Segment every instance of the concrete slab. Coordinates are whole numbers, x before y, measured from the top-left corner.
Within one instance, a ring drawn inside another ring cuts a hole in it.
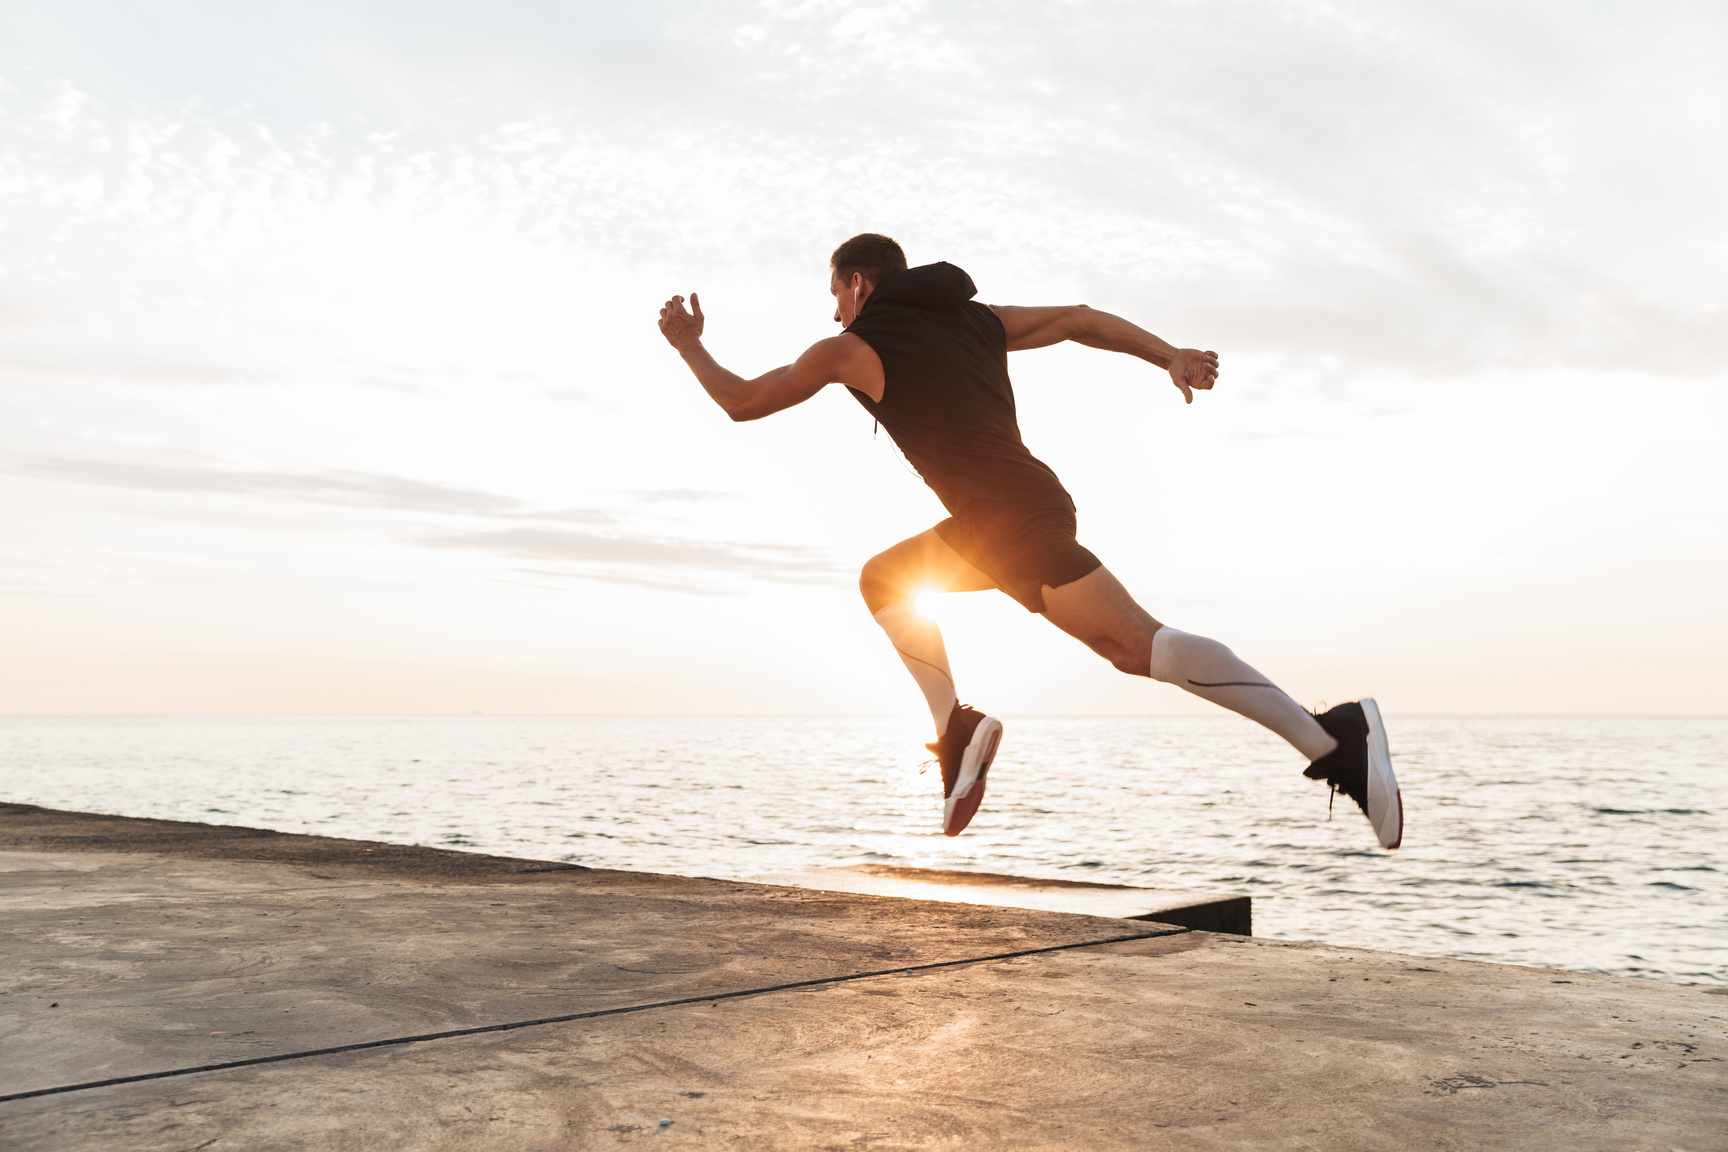
[[[1252,898],[1081,881],[1032,878],[981,872],[919,868],[868,863],[845,867],[760,875],[751,878],[761,883],[796,886],[822,890],[1041,910],[1166,923],[1197,929],[1252,935]]]
[[[290,1053],[293,1045],[509,1014],[544,1003],[601,1005],[614,1014],[43,1095],[0,1103],[0,1146],[21,1152],[85,1149],[589,1149],[650,1139],[707,1148],[1668,1149],[1728,1152],[1728,999],[1715,989],[1486,964],[1443,961],[1179,930],[1154,938],[1099,944],[1123,921],[621,873],[523,873],[531,862],[402,853],[387,867],[344,859],[368,846],[341,841],[270,842],[264,860],[231,859],[245,838],[183,826],[190,853],[173,855],[173,829],[141,829],[154,851],[116,851],[127,824],[0,807],[0,848],[10,860],[0,1073],[11,1084],[67,1085],[119,1067],[171,1070],[202,1054]],[[1052,950],[995,960],[981,949],[1034,943]],[[910,975],[859,975],[898,962]]]
[[[66,1084],[514,1021],[589,1012],[953,960],[1175,930],[1104,919],[847,896],[734,882],[558,867],[539,862],[313,837],[244,835],[255,830],[66,813],[15,805],[0,807],[0,946],[10,958],[0,979],[0,1051],[30,1055],[0,1061],[0,1096]]]
[[[1686,1150],[1727,1148],[1721,1002],[1696,989],[1583,976],[1557,986],[1553,972],[1405,958],[1190,932],[1155,942],[1074,949],[905,977],[878,977],[755,997],[85,1092],[0,1105],[0,1139],[17,1152],[60,1150],[452,1148],[523,1151],[614,1148],[646,1139],[704,1148],[1370,1149]]]

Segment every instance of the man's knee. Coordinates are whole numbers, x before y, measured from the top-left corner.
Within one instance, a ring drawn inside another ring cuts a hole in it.
[[[895,601],[897,585],[895,566],[885,553],[877,555],[866,561],[861,570],[858,583],[860,592],[872,613]]]

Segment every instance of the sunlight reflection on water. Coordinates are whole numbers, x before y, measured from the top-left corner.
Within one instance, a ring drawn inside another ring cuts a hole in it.
[[[1728,772],[1728,718],[1390,718],[1409,822],[1404,849],[1380,853],[1366,824],[1347,803],[1327,822],[1325,790],[1300,776],[1301,763],[1279,741],[1232,717],[1011,718],[984,811],[964,837],[937,834],[939,776],[919,771],[926,732],[906,719],[699,717],[0,719],[4,799],[73,809],[235,824],[570,861],[595,866],[729,877],[874,861],[1253,895],[1256,935],[1728,985]]]

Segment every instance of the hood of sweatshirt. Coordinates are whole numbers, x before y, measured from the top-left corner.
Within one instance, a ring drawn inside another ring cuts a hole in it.
[[[863,312],[878,303],[901,305],[924,309],[946,309],[956,307],[975,296],[978,290],[969,275],[958,267],[946,262],[937,262],[893,273],[884,278],[874,289],[865,302]]]

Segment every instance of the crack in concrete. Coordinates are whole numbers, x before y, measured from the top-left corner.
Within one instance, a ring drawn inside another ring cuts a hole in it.
[[[900,975],[1076,949],[1185,934],[1192,930],[1176,927],[1154,932],[1142,932],[1106,938],[946,961],[884,969],[635,1005],[399,1037],[112,1078],[0,1095],[0,1103],[111,1086],[338,1054],[582,1020],[836,984],[877,977]]]

